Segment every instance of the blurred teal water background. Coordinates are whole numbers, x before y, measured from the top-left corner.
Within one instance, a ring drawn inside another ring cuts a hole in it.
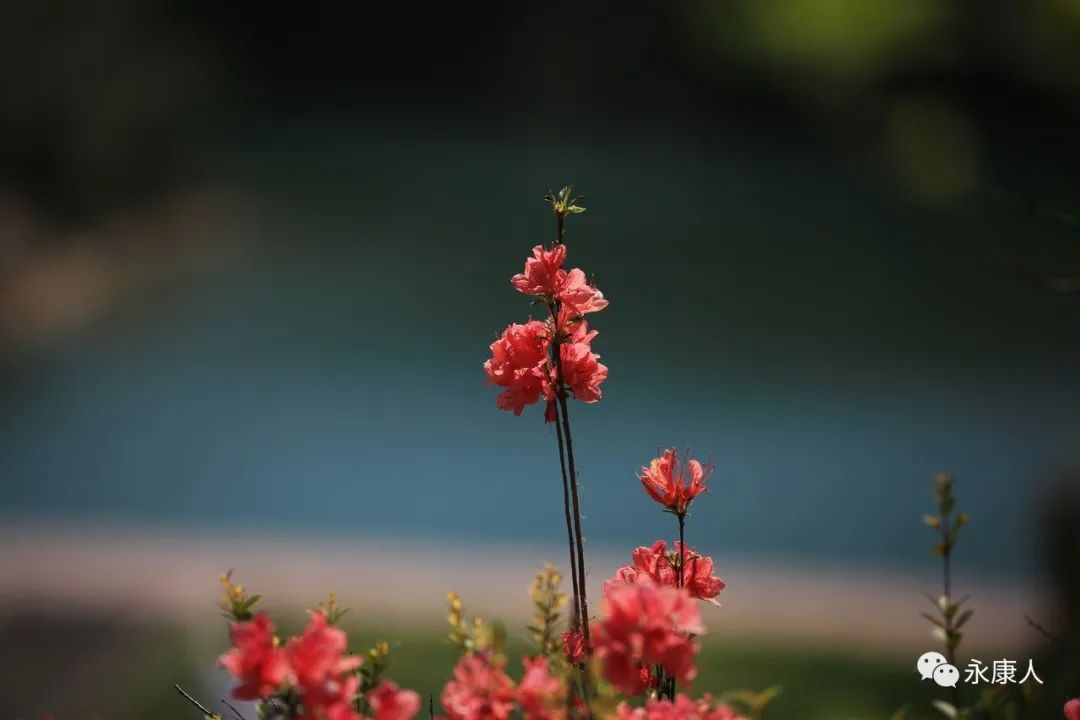
[[[1038,504],[1059,471],[1075,464],[1080,357],[1075,300],[1034,289],[1009,259],[1017,244],[1051,248],[1074,241],[1076,229],[1035,216],[988,184],[965,202],[937,210],[878,192],[855,169],[807,144],[752,132],[686,140],[645,127],[584,128],[575,142],[528,125],[486,134],[451,125],[434,132],[387,118],[360,125],[275,117],[226,145],[211,133],[204,146],[216,180],[242,188],[258,211],[258,241],[233,264],[184,276],[92,332],[79,333],[10,372],[0,416],[0,512],[7,521],[74,519],[148,526],[530,542],[562,537],[554,438],[535,407],[519,419],[497,410],[480,368],[500,328],[537,312],[508,285],[532,245],[550,240],[553,223],[541,197],[547,189],[572,180],[586,196],[589,210],[569,226],[570,262],[592,274],[613,304],[595,319],[595,347],[612,370],[600,405],[572,407],[589,543],[626,548],[672,532],[638,487],[634,472],[661,446],[687,447],[715,462],[711,496],[695,505],[690,542],[715,554],[752,553],[814,563],[925,568],[930,540],[918,517],[930,508],[929,484],[938,470],[955,474],[962,503],[976,519],[958,553],[962,567],[993,575],[1030,577],[1040,571]]]

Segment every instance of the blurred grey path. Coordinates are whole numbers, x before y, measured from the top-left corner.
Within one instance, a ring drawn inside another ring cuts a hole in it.
[[[313,607],[332,590],[361,622],[407,623],[412,627],[442,627],[447,589],[462,594],[470,611],[518,622],[530,612],[527,590],[532,576],[544,560],[562,561],[557,546],[429,543],[418,540],[379,540],[350,537],[304,537],[236,536],[83,528],[75,532],[42,526],[0,526],[0,608],[10,612],[31,606],[37,613],[100,614],[150,622],[178,622],[194,630],[217,620],[214,603],[219,595],[218,573],[230,567],[251,592],[261,593],[269,610]],[[714,639],[870,648],[887,654],[933,646],[920,612],[929,609],[923,592],[935,590],[937,578],[930,558],[925,575],[773,563],[749,557],[719,557],[716,564],[729,587],[721,594],[722,608],[703,608],[705,623]],[[955,581],[959,593],[974,595],[978,611],[968,627],[965,649],[1021,652],[1038,641],[1024,616],[1048,618],[1048,603],[1032,586],[961,576]],[[592,550],[588,556],[592,597],[600,598],[600,585],[630,555]]]

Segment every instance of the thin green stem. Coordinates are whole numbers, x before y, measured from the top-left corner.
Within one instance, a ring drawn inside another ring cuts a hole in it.
[[[681,513],[677,515],[679,532],[679,546],[677,554],[678,565],[677,570],[677,587],[685,587],[684,564],[686,552],[685,537],[685,514]]]
[[[556,419],[555,423],[558,446],[563,491],[564,513],[568,539],[572,585],[574,602],[574,614],[573,623],[577,624],[584,615],[582,610],[576,559],[575,557],[576,541],[573,525],[571,511],[570,486],[566,464],[564,440],[562,426],[559,421],[559,411],[556,405]],[[556,353],[559,347],[555,346]]]
[[[580,624],[587,654],[591,654],[591,643],[586,583],[585,577],[583,539],[578,482],[569,417],[566,390],[563,383],[563,371],[561,357],[561,334],[564,329],[559,327],[559,320],[560,303],[554,300],[548,305],[552,321],[552,348],[557,404],[556,422],[561,424],[562,432],[561,440],[565,445],[564,481],[568,480],[572,509],[573,531],[576,558],[572,557],[572,564],[576,561],[577,590],[579,595]],[[556,244],[564,244],[565,230],[565,212],[556,211]]]
[[[217,715],[209,710],[195,698],[187,692],[178,684],[174,684],[175,689],[189,702],[199,710],[202,712],[205,717],[217,717]]]
[[[591,654],[591,648],[587,592],[584,568],[585,564],[584,557],[580,501],[574,455],[572,435],[570,427],[566,392],[562,385],[562,372],[561,353],[557,347],[556,354],[557,396],[566,448],[567,463],[569,474],[576,546],[576,555],[579,589],[581,601],[581,626],[587,654]]]
[[[221,702],[232,711],[238,720],[246,720],[243,715],[238,709],[229,702],[223,698]]]
[[[951,591],[952,586],[951,571],[951,558],[952,544],[949,540],[950,534],[950,528],[949,515],[942,511],[941,524],[943,556],[943,588],[947,606],[953,602]],[[948,663],[956,668],[955,644],[953,639],[955,630],[953,613],[943,610],[943,619]],[[958,707],[959,697],[958,687],[955,683],[951,688],[951,700],[954,707]]]

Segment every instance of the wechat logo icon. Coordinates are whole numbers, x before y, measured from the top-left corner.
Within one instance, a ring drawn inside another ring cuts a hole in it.
[[[956,687],[960,678],[958,669],[953,665],[948,663],[945,657],[940,653],[931,651],[925,653],[918,658],[916,669],[922,680],[932,679],[939,687]]]
[[[946,658],[941,653],[931,651],[921,655],[917,662],[916,668],[920,675],[922,680],[933,679],[934,673],[938,666],[947,664]]]

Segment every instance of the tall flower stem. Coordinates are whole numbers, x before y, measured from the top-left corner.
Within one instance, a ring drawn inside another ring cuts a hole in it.
[[[678,523],[679,539],[675,554],[676,562],[676,587],[681,588],[685,587],[685,572],[684,567],[686,554],[685,535],[685,513],[676,513]],[[676,679],[672,677],[668,680],[667,687],[667,694],[670,699],[674,700],[676,692]]]
[[[677,515],[679,532],[679,544],[677,554],[678,565],[677,568],[677,587],[685,587],[684,565],[686,553],[685,536],[685,514],[681,513]]]
[[[587,597],[581,515],[577,476],[565,388],[562,385],[562,368],[560,347],[555,347],[555,362],[557,378],[557,397],[559,409],[558,419],[561,423],[566,446],[566,454],[570,485],[576,545],[576,558],[578,578],[578,588],[580,595],[581,627],[587,653],[591,652],[588,605]]]
[[[559,326],[560,302],[551,299],[548,304],[552,325],[552,337],[551,348],[557,406],[555,422],[561,427],[560,450],[565,443],[565,461],[562,468],[565,489],[568,483],[570,492],[570,507],[573,523],[573,550],[571,560],[572,572],[576,570],[576,589],[578,600],[576,605],[586,652],[591,655],[591,644],[585,570],[583,539],[578,480],[569,417],[566,388],[563,381],[564,377],[561,354],[561,345],[564,329]],[[582,211],[573,204],[577,199],[572,196],[572,186],[567,186],[557,196],[552,193],[549,197],[556,219],[556,245],[564,244],[566,214]]]
[[[570,485],[568,477],[564,443],[564,439],[562,427],[557,417],[555,422],[563,490],[564,512],[567,532],[574,603],[574,610],[572,623],[576,625],[583,616],[581,605],[576,556],[576,538],[573,527],[571,511]]]
[[[941,537],[944,597],[949,605],[953,602],[951,591],[952,585],[951,568],[952,534],[953,530],[950,526],[948,513],[942,512]],[[946,650],[947,660],[950,665],[956,666],[956,646],[954,620],[953,613],[948,611],[948,604],[946,608],[942,608],[943,620],[943,628],[946,639]],[[958,688],[955,683],[951,688],[951,700],[954,707],[958,705]]]
[[[584,559],[580,505],[572,435],[570,427],[566,389],[563,383],[563,371],[561,357],[560,331],[557,327],[559,312],[559,303],[550,303],[549,308],[553,324],[552,361],[555,371],[556,401],[556,424],[564,491],[564,508],[566,515],[568,534],[571,540],[571,568],[575,598],[575,613],[578,617],[586,652],[590,651],[590,636],[587,594],[585,584]]]

